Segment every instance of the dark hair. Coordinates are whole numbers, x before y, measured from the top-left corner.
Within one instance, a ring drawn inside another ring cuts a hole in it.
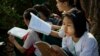
[[[83,13],[84,11],[81,5],[80,0],[58,0],[61,2],[66,2],[70,5],[68,6],[75,7],[79,10],[81,10]]]
[[[49,18],[50,16],[50,11],[46,6],[42,5],[36,5],[32,8],[34,8],[39,12],[43,13],[46,18]]]
[[[53,7],[51,7],[49,2],[46,2],[42,4],[42,5],[47,7],[51,12],[52,8]]]
[[[61,2],[67,2],[69,6],[74,7],[75,5],[74,4],[74,0],[58,0]]]
[[[79,10],[80,10],[85,13],[85,12],[82,7],[81,5],[81,1],[80,0],[76,0],[74,1],[75,7]]]
[[[81,13],[83,12],[76,10],[74,10],[66,14],[64,14],[64,18],[66,16],[70,18],[68,19],[71,19],[74,25],[75,32],[75,36],[80,38],[84,33],[86,31],[87,31],[86,21],[87,21],[86,17],[85,17],[84,13]]]
[[[30,20],[31,18],[30,12],[36,15],[39,13],[33,8],[29,8],[25,10],[23,14],[23,17],[25,17],[25,19]]]

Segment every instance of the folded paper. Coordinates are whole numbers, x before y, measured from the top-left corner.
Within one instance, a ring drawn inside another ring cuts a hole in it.
[[[29,34],[27,33],[31,30],[28,29],[28,30],[17,27],[14,27],[8,31],[8,35],[9,34],[13,36],[17,37],[21,39],[27,34]]]
[[[31,15],[31,19],[29,24],[29,28],[34,30],[35,31],[48,35],[50,34],[51,30],[51,25],[48,23],[42,20],[38,17],[32,13],[30,13]]]

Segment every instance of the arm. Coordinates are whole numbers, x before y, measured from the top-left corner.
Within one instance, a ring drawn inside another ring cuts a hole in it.
[[[36,32],[32,31],[30,31],[29,36],[28,34],[26,41],[25,39],[23,47],[26,49],[30,48],[32,46],[34,46],[32,45],[36,43],[34,42],[40,41],[40,39]]]
[[[50,34],[50,35],[55,37],[59,37],[58,33],[59,32],[55,31],[52,30]]]
[[[23,53],[27,50],[21,46],[15,39],[13,36],[10,36],[8,37],[10,42],[15,45],[16,48],[22,53]]]
[[[52,29],[55,30],[57,30],[61,28],[61,26],[56,25],[52,25]]]
[[[64,27],[63,25],[60,30],[57,32],[58,31],[54,31],[52,30],[50,34],[51,35],[55,37],[64,37],[65,36]]]
[[[50,35],[55,37],[59,37],[59,35],[57,31],[53,31],[61,28],[61,27],[56,25],[52,25],[52,29],[53,29],[50,34]]]

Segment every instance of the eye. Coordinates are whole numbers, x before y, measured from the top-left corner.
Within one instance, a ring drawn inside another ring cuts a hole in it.
[[[71,24],[66,25],[69,26],[71,26]]]
[[[64,25],[65,25],[65,23],[61,24]]]

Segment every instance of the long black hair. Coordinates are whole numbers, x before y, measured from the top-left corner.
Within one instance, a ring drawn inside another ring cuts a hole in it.
[[[81,4],[80,0],[57,0],[59,1],[63,3],[63,2],[67,2],[69,6],[74,7],[75,7],[79,10],[84,11],[81,5]]]
[[[84,33],[86,30],[87,32],[86,20],[87,22],[86,17],[81,11],[77,10],[73,10],[68,13],[63,15],[64,17],[68,17],[70,20],[71,18],[71,20],[73,23],[75,31],[75,36],[80,38]]]
[[[45,6],[43,5],[38,5],[40,4],[33,6],[33,8],[35,8],[38,12],[42,12],[45,17],[48,18],[49,18],[51,13],[49,9]]]

